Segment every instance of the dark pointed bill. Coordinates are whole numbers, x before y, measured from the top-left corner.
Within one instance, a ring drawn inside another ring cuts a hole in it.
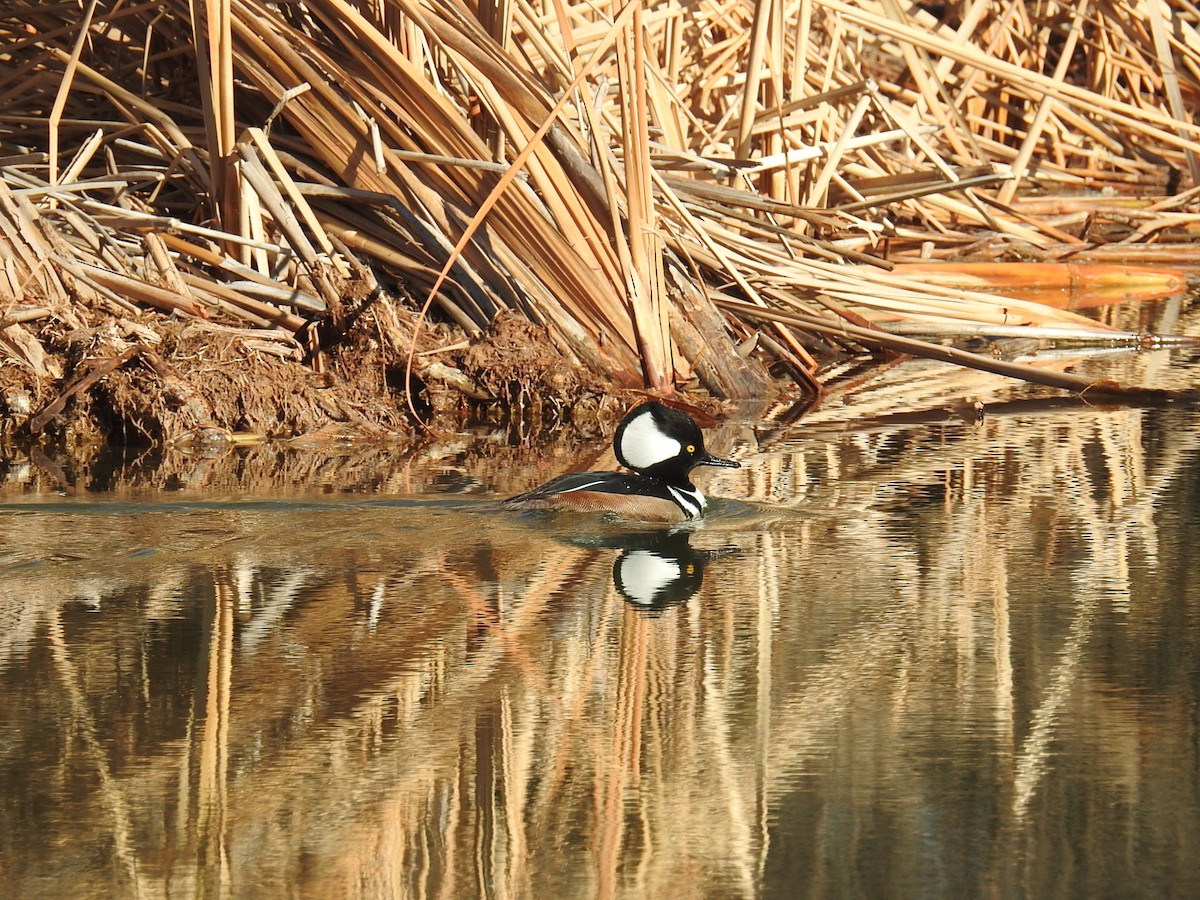
[[[741,468],[741,464],[734,460],[716,457],[706,453],[705,456],[697,460],[697,465],[705,465],[719,467]]]

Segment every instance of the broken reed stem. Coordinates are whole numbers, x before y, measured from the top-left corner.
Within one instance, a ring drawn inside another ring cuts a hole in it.
[[[998,204],[1010,205],[1041,139],[1055,101],[1048,95],[1041,98],[1036,113],[1027,128],[1025,137],[1012,164],[1013,178],[1001,187],[996,199]],[[1076,45],[1080,37],[1081,23],[1089,8],[1089,0],[1082,0],[1075,10],[1058,64],[1052,77],[1057,82],[1062,82],[1071,63]]]
[[[1200,401],[1200,390],[1171,391],[1131,386],[1064,373],[1052,372],[1032,366],[1000,360],[951,347],[862,327],[850,323],[834,322],[803,314],[764,309],[742,302],[718,297],[715,301],[719,307],[741,316],[771,322],[784,322],[819,333],[922,358],[938,360],[1028,382],[1075,392],[1082,396],[1107,399],[1118,398],[1163,402],[1173,401],[1194,404]]]
[[[1172,28],[1167,18],[1173,14],[1164,0],[1146,5],[1145,12],[1150,24],[1153,43],[1165,92],[1172,115],[1179,122],[1189,121],[1189,111],[1184,103],[1170,41]],[[1200,185],[1200,157],[1194,149],[1188,148],[1184,150],[1192,181]],[[1195,33],[1193,25],[1193,38]]]
[[[52,185],[56,184],[57,177],[61,119],[79,63],[80,55],[88,37],[89,30],[98,0],[89,0],[78,28],[78,33],[69,58],[66,63],[62,79],[48,119],[48,141],[49,145],[47,182]]]

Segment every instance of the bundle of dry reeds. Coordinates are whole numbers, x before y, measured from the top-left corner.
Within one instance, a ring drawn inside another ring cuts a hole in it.
[[[369,310],[391,358],[433,348],[416,337],[426,313],[477,336],[507,309],[545,326],[558,351],[614,385],[665,390],[697,378],[714,394],[737,397],[762,392],[765,374],[748,354],[756,350],[816,388],[813,335],[839,346],[877,346],[875,331],[899,320],[971,329],[1038,325],[1072,334],[1098,331],[1097,323],[1063,310],[893,271],[888,257],[1076,253],[1102,243],[1194,240],[1200,127],[1190,119],[1200,97],[1200,14],[1190,2],[956,3],[928,8],[885,0],[581,5],[400,0],[89,2],[9,4],[0,25],[0,253],[6,262],[0,297],[5,352],[40,377],[55,377],[62,364],[39,337],[39,322],[66,330],[120,321],[125,344],[150,343],[146,309],[234,330],[258,352],[317,362]],[[1029,194],[1087,191],[1084,206],[1024,208]],[[900,350],[925,354],[928,346],[910,339]]]

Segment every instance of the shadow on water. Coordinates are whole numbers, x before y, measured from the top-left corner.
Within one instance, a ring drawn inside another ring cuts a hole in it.
[[[170,495],[13,496],[0,509],[0,819],[4,879],[14,896],[293,894],[321,896],[1193,896],[1200,888],[1200,593],[1200,418],[1190,410],[1023,407],[1021,392],[916,365],[835,398],[794,426],[767,428],[756,410],[713,432],[714,447],[737,456],[746,468],[703,474],[713,513],[695,528],[671,530],[501,512],[491,500],[546,475],[537,462],[507,472],[469,454],[403,473],[404,491],[231,499],[182,490]],[[967,397],[984,404],[983,419],[906,420],[900,413]]]

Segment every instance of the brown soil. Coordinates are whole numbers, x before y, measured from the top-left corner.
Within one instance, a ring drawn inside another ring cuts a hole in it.
[[[314,360],[292,344],[263,342],[261,334],[151,313],[136,320],[98,317],[95,326],[67,330],[54,318],[43,319],[26,334],[43,352],[41,373],[11,355],[0,367],[0,494],[53,491],[71,494],[100,491],[139,496],[144,492],[203,490],[207,493],[291,495],[298,492],[410,493],[417,478],[422,490],[488,495],[495,488],[468,475],[461,458],[469,450],[475,470],[492,464],[504,473],[527,472],[530,484],[563,468],[598,465],[621,414],[641,397],[637,392],[614,392],[557,350],[542,329],[516,314],[501,314],[490,331],[473,340],[443,323],[421,329],[412,380],[418,409],[428,428],[416,425],[403,390],[413,315],[379,299],[336,337],[322,336],[327,348]],[[715,412],[715,401],[697,401]]]
[[[494,322],[490,332],[458,354],[455,362],[467,376],[482,389],[489,399],[477,405],[477,413],[491,421],[499,421],[513,429],[536,433],[563,426],[570,426],[586,437],[603,432],[603,423],[617,407],[624,408],[629,398],[615,396],[582,366],[568,359],[556,349],[543,329],[513,312],[500,314]]]
[[[488,333],[472,340],[448,324],[427,324],[419,331],[411,376],[405,376],[415,316],[383,295],[347,299],[347,310],[338,310],[317,339],[324,347],[315,355],[289,338],[264,339],[262,331],[241,330],[206,321],[149,314],[136,319],[97,314],[95,324],[69,329],[56,316],[0,329],[6,361],[0,367],[0,443],[37,447],[59,459],[87,459],[114,445],[176,448],[204,455],[264,439],[311,449],[367,444],[408,445],[431,439],[410,412],[404,385],[411,385],[417,414],[434,432],[458,429],[471,422],[503,426],[511,446],[562,428],[586,439],[607,433],[634,396],[617,395],[557,349],[542,329],[515,313],[499,315]]]

